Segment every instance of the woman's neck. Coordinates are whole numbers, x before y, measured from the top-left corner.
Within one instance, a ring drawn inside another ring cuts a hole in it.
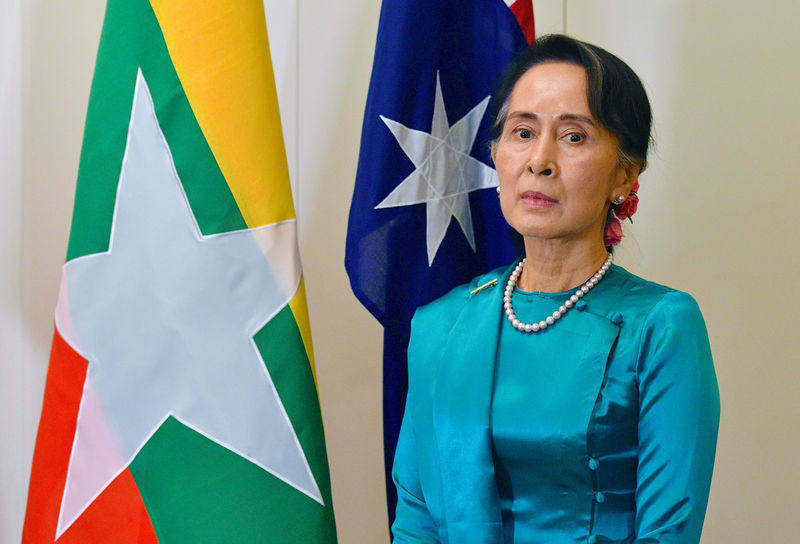
[[[558,292],[565,291],[583,284],[602,266],[607,257],[607,252],[601,243],[567,242],[556,240],[525,239],[526,260],[522,274],[518,281],[519,288],[526,291],[549,292]]]

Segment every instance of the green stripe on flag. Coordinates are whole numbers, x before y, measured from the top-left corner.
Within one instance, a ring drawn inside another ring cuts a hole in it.
[[[333,525],[333,513],[329,477],[329,470],[325,445],[323,425],[315,381],[299,328],[289,305],[287,305],[254,336],[254,340],[262,356],[306,456],[314,477],[319,487],[329,515],[331,528]]]
[[[188,428],[170,416],[146,444],[129,467],[141,494],[160,544],[204,543],[209,544],[250,544],[256,542],[285,543],[328,542],[319,536],[325,533],[319,525],[321,505],[312,499],[254,464]]]
[[[255,335],[255,340],[297,435],[325,502],[324,506],[256,465],[188,428],[173,418],[168,419],[141,450],[129,467],[138,487],[161,544],[195,542],[228,544],[262,542],[295,544],[299,542],[336,543],[335,527],[322,422],[311,370],[293,314],[287,305]]]
[[[243,218],[192,111],[170,59],[162,33],[149,2],[140,0],[110,2],[107,8],[90,96],[80,162],[67,260],[108,249],[116,193],[126,142],[137,72],[140,66],[152,93],[157,116],[173,156],[176,168],[201,231],[205,235],[247,228]]]

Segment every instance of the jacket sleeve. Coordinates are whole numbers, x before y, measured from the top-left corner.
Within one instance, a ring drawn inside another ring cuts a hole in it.
[[[420,482],[414,430],[411,413],[411,407],[407,404],[400,430],[392,472],[392,478],[397,488],[398,498],[395,521],[392,526],[392,531],[395,544],[426,543],[438,544],[440,542],[435,525],[426,505]]]
[[[687,293],[670,292],[650,312],[642,334],[638,367],[639,395],[639,441],[636,501],[636,544],[695,544],[699,542],[710,488],[720,414],[719,395],[705,324],[697,304]]]

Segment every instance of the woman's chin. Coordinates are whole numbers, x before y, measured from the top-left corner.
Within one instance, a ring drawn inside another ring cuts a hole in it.
[[[562,245],[564,246],[572,244],[579,245],[582,247],[596,243],[598,246],[602,246],[603,239],[600,231],[592,232],[588,231],[576,232],[566,231],[554,228],[539,227],[535,228],[515,229],[523,238],[526,244],[532,244]]]

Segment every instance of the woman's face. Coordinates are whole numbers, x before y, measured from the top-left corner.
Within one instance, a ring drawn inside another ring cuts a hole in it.
[[[618,165],[618,143],[616,137],[593,118],[588,106],[586,72],[581,66],[562,62],[550,62],[534,66],[519,79],[512,92],[502,135],[491,152],[500,181],[500,203],[503,214],[510,225],[526,238],[597,241],[602,244],[608,206],[618,195],[627,195],[638,174],[638,168],[630,173]]]

